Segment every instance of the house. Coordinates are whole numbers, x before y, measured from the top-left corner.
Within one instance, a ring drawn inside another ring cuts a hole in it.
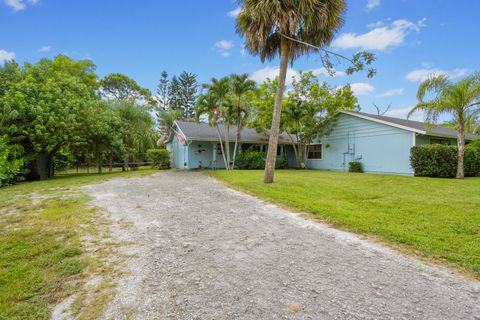
[[[200,123],[188,121],[179,121],[175,121],[172,129],[173,133],[170,138],[166,142],[166,146],[172,155],[172,167],[182,169],[210,168],[209,169],[225,168],[219,137],[219,130],[222,135],[222,142],[225,143],[223,125],[219,125],[219,128],[213,127],[206,123]],[[259,133],[249,128],[244,128],[241,132],[241,150],[245,150],[251,147],[259,151],[266,153],[269,137],[267,134]],[[285,156],[289,167],[295,167],[295,157],[292,145],[292,140],[285,134],[281,134],[279,138],[279,147],[277,151],[277,155]],[[230,130],[229,139],[230,153],[232,158],[237,133],[236,126],[231,126]]]
[[[364,172],[412,175],[413,171],[410,165],[410,150],[413,146],[434,143],[456,144],[457,131],[448,128],[437,126],[430,126],[422,122],[401,119],[358,112],[341,111],[336,115],[336,124],[328,136],[322,138],[309,146],[307,168],[340,171],[348,171],[348,163],[354,161],[359,161],[363,164]],[[467,134],[466,139],[470,141],[480,137],[472,134]]]

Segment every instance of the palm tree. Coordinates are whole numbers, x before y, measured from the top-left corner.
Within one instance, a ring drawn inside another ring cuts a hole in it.
[[[249,79],[247,74],[238,75],[234,74],[230,76],[230,91],[236,120],[237,130],[233,155],[232,168],[233,169],[235,165],[235,161],[238,149],[240,148],[241,133],[248,116],[248,94],[256,89],[256,85],[255,81]]]
[[[269,141],[264,178],[265,184],[273,182],[280,126],[281,111],[288,63],[293,61],[301,55],[321,51],[330,44],[336,31],[342,26],[346,5],[344,0],[242,0],[243,8],[237,19],[237,32],[246,39],[246,47],[252,54],[260,56],[262,62],[274,59],[278,54],[280,58],[280,69]],[[327,60],[322,62],[331,68],[327,55]]]
[[[159,126],[161,136],[157,141],[158,146],[162,145],[169,140],[173,133],[173,125],[176,120],[182,119],[183,114],[181,109],[158,109],[160,110],[156,113]]]
[[[229,99],[230,85],[230,80],[226,76],[220,79],[212,78],[210,84],[203,85],[204,89],[208,89],[205,94],[200,94],[197,99],[196,110],[196,117],[198,122],[200,117],[206,115],[208,119],[209,124],[216,127],[223,158],[225,165],[225,167],[228,171],[231,167],[229,139],[230,128],[232,121],[232,106]],[[224,128],[224,133],[225,145],[223,142],[222,135],[220,131],[219,124],[223,124]]]
[[[467,77],[460,81],[455,83],[451,81],[444,75],[431,76],[421,83],[417,93],[418,103],[410,112],[408,116],[417,111],[425,111],[426,115],[426,122],[433,123],[437,122],[440,115],[444,113],[453,113],[458,133],[457,145],[458,147],[457,162],[457,171],[456,178],[464,178],[465,127],[468,120],[477,114],[480,109],[480,73]],[[428,101],[423,100],[427,94],[433,94],[433,98]]]

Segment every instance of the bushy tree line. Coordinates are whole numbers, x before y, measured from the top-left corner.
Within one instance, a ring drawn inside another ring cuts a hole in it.
[[[114,162],[123,161],[128,162],[142,160],[146,157],[146,150],[154,146],[156,138],[154,130],[154,122],[150,114],[153,104],[149,90],[141,87],[133,80],[121,74],[111,74],[100,80],[95,72],[95,65],[89,60],[76,61],[61,55],[51,60],[45,58],[34,64],[26,63],[21,66],[16,61],[6,62],[0,69],[0,184],[6,184],[27,178],[32,179],[48,178],[53,176],[55,167],[74,166],[87,163],[96,163],[100,172],[104,163],[108,163],[111,169]]]

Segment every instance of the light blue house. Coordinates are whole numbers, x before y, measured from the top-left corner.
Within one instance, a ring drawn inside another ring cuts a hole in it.
[[[365,172],[378,173],[386,173],[408,175],[412,175],[413,171],[410,165],[410,149],[416,145],[439,143],[456,144],[457,131],[439,126],[429,126],[422,122],[401,119],[358,112],[341,111],[337,116],[337,122],[332,132],[326,137],[319,139],[317,143],[310,145],[308,154],[307,167],[311,169],[318,169],[338,171],[348,171],[348,163],[354,161],[360,161],[363,165]],[[478,138],[478,136],[467,134],[467,141]]]
[[[422,122],[401,119],[358,112],[352,112],[342,111],[337,114],[335,125],[329,135],[321,138],[308,146],[307,168],[337,171],[348,171],[349,162],[358,161],[362,163],[365,172],[412,175],[413,171],[410,165],[410,149],[416,145],[440,143],[451,144],[456,144],[457,131],[448,128],[437,126],[429,126]],[[176,121],[173,127],[174,132],[167,144],[167,148],[172,154],[172,167],[184,169],[207,168],[213,169],[225,167],[219,142],[217,129],[205,123],[199,123],[184,121]],[[246,127],[241,134],[241,151],[251,147],[266,153],[269,138],[268,134],[262,134]],[[296,161],[291,139],[285,134],[281,134],[279,141],[279,147],[276,153],[285,157],[290,168],[296,167]],[[236,129],[234,125],[230,132],[230,150],[233,155]],[[467,134],[467,142],[480,137],[471,134]],[[219,126],[219,131],[223,133],[223,127]]]
[[[172,153],[172,167],[180,169],[189,169],[206,168],[210,169],[225,168],[225,166],[219,141],[219,134],[216,127],[212,127],[206,123],[199,123],[187,121],[175,121],[173,128],[173,133],[170,138],[166,143],[166,147]],[[269,138],[267,134],[258,133],[254,130],[248,128],[244,128],[241,133],[241,150],[245,150],[251,147],[259,151],[266,152]],[[292,145],[292,140],[285,134],[281,134],[279,141],[279,147],[277,151],[277,155],[286,157],[288,167],[295,167],[295,157]],[[237,132],[235,126],[231,126],[229,135],[231,159],[233,155],[234,143]],[[224,127],[219,125],[219,129],[222,135],[224,134]],[[224,142],[223,135],[221,140]]]

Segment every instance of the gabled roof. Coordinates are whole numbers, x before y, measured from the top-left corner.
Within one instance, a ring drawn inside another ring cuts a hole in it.
[[[191,121],[182,121],[178,120],[174,122],[179,131],[187,140],[204,141],[219,141],[217,128],[211,126],[207,123],[199,123]],[[265,133],[258,133],[254,130],[249,128],[243,128],[241,132],[241,143],[251,143],[268,144],[269,139],[269,135]],[[279,136],[279,144],[292,144],[291,140],[285,132]],[[230,126],[229,139],[231,142],[235,141],[237,130],[236,126]],[[218,125],[223,139],[225,134],[224,127],[223,125]]]
[[[367,113],[360,112],[344,111],[340,111],[340,113],[347,114],[356,117],[388,125],[421,134],[426,135],[441,137],[453,138],[457,138],[458,134],[458,131],[448,128],[436,125],[430,125],[424,122],[408,120],[385,116],[381,116]],[[480,136],[468,133],[466,135],[466,140],[472,140],[480,138]]]

